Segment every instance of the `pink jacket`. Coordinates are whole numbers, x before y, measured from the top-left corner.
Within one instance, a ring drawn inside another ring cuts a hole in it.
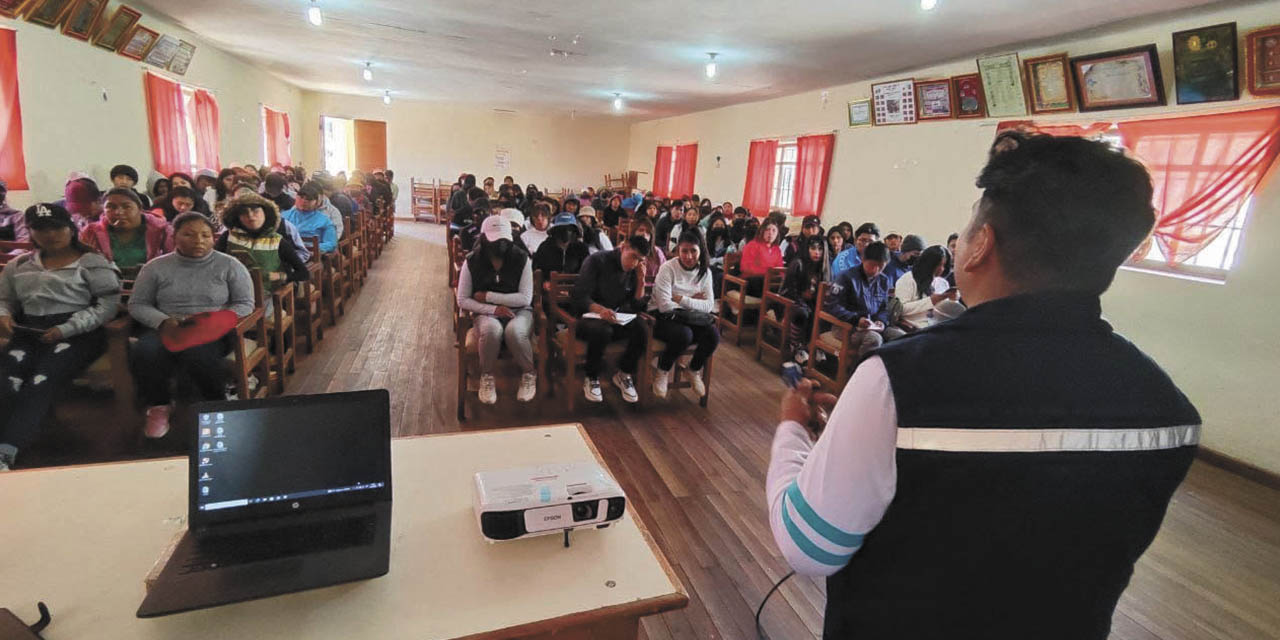
[[[744,247],[740,266],[740,270],[743,277],[765,277],[771,268],[784,266],[782,252],[777,245],[765,243],[761,240],[753,240]]]
[[[145,227],[146,257],[148,261],[174,250],[174,238],[172,228],[168,222],[162,217],[144,214],[141,217]],[[109,260],[114,261],[111,249],[111,244],[105,215],[99,220],[88,225],[80,232],[80,241],[101,254]]]

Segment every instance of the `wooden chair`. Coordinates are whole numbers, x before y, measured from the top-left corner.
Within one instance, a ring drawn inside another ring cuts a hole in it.
[[[468,256],[468,252],[463,249],[459,238],[454,237],[449,240],[448,244],[449,256],[448,260],[449,276],[448,285],[451,290],[455,292],[457,288],[459,275],[463,264]],[[455,333],[457,329],[457,322],[460,312],[455,295],[450,297],[453,313]]]
[[[318,237],[312,237],[303,239],[309,244],[313,259],[317,261],[322,265],[320,282],[321,292],[325,310],[325,318],[329,326],[335,326],[338,315],[345,315],[345,301],[343,294],[345,287],[342,272],[342,257],[340,251],[325,255],[320,249]]]
[[[270,368],[268,378],[263,382],[270,383],[273,393],[280,396],[284,393],[288,375],[292,374],[296,365],[296,297],[294,283],[286,282],[271,292],[272,309],[264,317],[267,332],[265,340],[258,340],[269,345]],[[252,273],[257,269],[259,281],[270,279],[270,274],[264,274],[257,268],[248,252],[241,250],[232,250],[231,254],[242,262]]]
[[[240,320],[233,331],[234,335],[233,347],[227,358],[238,399],[266,398],[271,394],[271,360],[267,343],[271,339],[267,329],[264,290],[261,270],[255,268],[250,270],[254,286],[255,308],[252,313]],[[251,376],[257,378],[258,384],[252,389],[249,383]]]
[[[792,319],[791,315],[795,302],[781,295],[780,291],[782,282],[785,278],[786,268],[777,267],[770,269],[766,278],[766,284],[762,299],[755,356],[756,361],[760,361],[765,350],[781,357],[786,351],[789,344]],[[777,289],[771,288],[776,283]]]
[[[3,266],[13,259],[27,252],[34,250],[34,243],[28,242],[0,241],[0,266]]]
[[[604,185],[606,189],[613,190],[617,189],[624,190],[628,187],[625,173],[615,177],[611,174],[605,174],[605,180]]]
[[[457,414],[459,421],[466,421],[466,402],[476,392],[471,383],[479,379],[479,346],[478,337],[474,328],[472,314],[456,308],[455,296],[455,328],[457,364]],[[534,319],[532,340],[534,349],[534,358],[539,378],[539,384],[544,385],[548,384],[546,340],[545,336],[547,321],[542,302],[542,281],[540,273],[535,273],[532,306]],[[514,379],[517,386],[522,372],[511,365],[505,343],[500,352],[499,370],[495,372],[495,379]]]
[[[350,233],[338,243],[338,252],[341,256],[341,266],[343,278],[343,293],[344,299],[350,299],[358,292],[359,276],[359,270],[356,264],[358,256],[356,248],[358,244],[354,233]]]
[[[823,390],[838,395],[847,382],[858,359],[857,349],[850,339],[854,332],[854,327],[824,310],[826,298],[829,294],[830,283],[821,283],[815,302],[813,328],[809,344],[810,359],[806,368],[806,376],[822,382]],[[835,366],[835,375],[830,375],[822,369]],[[832,364],[819,365],[819,360],[824,360]],[[821,352],[825,357],[818,356]]]
[[[645,312],[640,317],[647,325],[647,334],[646,352],[641,364],[640,370],[646,375],[638,376],[644,380],[637,380],[640,392],[644,398],[651,400],[653,396],[652,381],[657,372],[652,366],[654,358],[658,357],[665,351],[667,346],[665,342],[655,338],[653,332],[656,325],[656,318]],[[706,361],[702,370],[703,381],[706,391],[699,399],[700,406],[704,408],[708,406],[711,384],[714,355]],[[668,385],[668,392],[679,389],[692,388],[690,381],[684,380],[681,368],[673,365]],[[696,349],[696,345],[690,345],[682,355],[692,356]]]
[[[572,308],[572,291],[576,282],[577,274],[553,273],[550,279],[550,289],[548,293],[548,303],[551,313],[547,318],[547,354],[554,362],[547,365],[548,378],[555,378],[563,388],[567,410],[573,413],[584,377],[578,370],[585,365],[587,344],[575,336],[579,318]],[[607,345],[604,354],[604,361],[616,361],[626,349],[625,342],[618,341]],[[638,368],[635,382],[638,390],[647,384],[647,368],[642,366]],[[549,395],[554,395],[556,383],[549,379],[547,386]],[[554,365],[564,366],[564,372],[551,372]],[[602,381],[608,377],[601,375]],[[643,321],[639,317],[634,321]]]
[[[757,325],[747,320],[758,320],[763,298],[747,295],[748,283],[746,279],[738,275],[741,253],[735,252],[725,256],[725,274],[723,278],[720,313],[717,320],[722,332],[730,331],[734,332],[734,345],[740,346],[744,328]]]
[[[313,254],[313,259],[306,264],[310,280],[298,283],[294,288],[295,302],[295,326],[301,330],[300,336],[306,339],[306,354],[314,353],[317,343],[323,339],[324,321],[324,311],[322,290],[323,267]]]

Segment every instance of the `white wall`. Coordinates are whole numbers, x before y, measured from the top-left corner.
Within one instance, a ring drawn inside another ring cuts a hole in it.
[[[884,232],[919,233],[935,244],[963,226],[979,193],[973,184],[994,134],[997,120],[971,120],[860,129],[847,129],[846,102],[869,96],[871,81],[830,88],[825,108],[819,91],[632,125],[628,166],[651,171],[657,144],[699,142],[696,191],[704,197],[741,202],[750,139],[838,131],[824,217],[828,222],[877,220]],[[1206,284],[1122,270],[1104,301],[1105,313],[1119,329],[1162,364],[1201,410],[1205,421],[1204,443],[1211,448],[1272,471],[1280,471],[1280,392],[1280,343],[1276,341],[1280,302],[1280,255],[1263,249],[1280,241],[1280,180],[1274,179],[1258,196],[1237,266],[1224,285]],[[1156,23],[1018,51],[1024,57],[1062,52],[1078,55],[1152,43],[1159,45],[1166,88],[1173,92],[1171,34],[1175,31],[1236,20],[1240,34],[1280,21],[1275,2],[1186,14]],[[1042,117],[1038,120],[1085,122],[1163,112],[1196,113],[1209,109],[1278,104],[1247,98],[1236,103]],[[874,80],[941,78],[975,71],[974,60],[966,59]]]
[[[630,132],[627,121],[607,116],[569,118],[565,115],[524,114],[501,114],[488,109],[398,99],[385,106],[380,98],[306,92],[303,99],[303,117],[294,123],[295,141],[302,140],[302,158],[306,167],[321,167],[320,116],[326,116],[387,121],[388,163],[401,187],[400,212],[409,212],[409,178],[455,180],[462,171],[473,173],[481,180],[492,175],[500,185],[503,175],[512,175],[522,187],[532,182],[544,190],[602,184],[605,173],[618,173],[624,170]],[[502,170],[495,168],[495,152],[499,144],[510,150],[510,169]]]
[[[109,168],[122,162],[137,168],[144,184],[152,166],[143,83],[144,70],[155,68],[61,34],[59,30],[48,29],[25,21],[0,19],[0,27],[14,27],[17,31],[19,87],[22,111],[25,155],[31,191],[9,193],[10,205],[21,208],[35,201],[61,199],[66,175],[75,170],[87,172],[103,186],[109,185]],[[197,44],[197,52],[186,76],[169,76],[186,83],[213,91],[219,104],[221,123],[221,160],[224,165],[262,162],[260,102],[288,111],[295,120],[301,113],[301,90],[211,45],[192,33],[145,14],[142,23],[150,28]],[[295,134],[293,153],[300,154],[300,145]]]

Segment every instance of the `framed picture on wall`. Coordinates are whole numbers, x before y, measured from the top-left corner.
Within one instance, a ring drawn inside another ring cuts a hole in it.
[[[78,0],[71,10],[62,28],[63,34],[87,42],[98,26],[105,11],[108,0]]]
[[[1176,100],[1178,104],[1190,104],[1237,100],[1240,96],[1237,49],[1237,28],[1234,22],[1173,33],[1173,44]]]
[[[98,31],[91,41],[93,45],[112,51],[118,51],[125,37],[136,24],[141,16],[139,12],[125,5],[120,5],[112,15]]]
[[[983,118],[987,116],[985,95],[983,88],[980,74],[972,73],[952,77],[953,93],[956,104],[956,118]]]
[[[29,0],[0,0],[0,17],[11,18],[15,18],[20,16],[24,8],[29,4]]]
[[[915,102],[914,79],[907,79],[897,81],[872,84],[872,104],[873,124],[877,126],[909,124],[915,124],[917,120]]]
[[[1149,45],[1077,57],[1070,59],[1081,111],[1093,111],[1163,105],[1167,104],[1159,63],[1157,45]]]
[[[185,75],[193,59],[196,48],[195,45],[186,41],[180,41],[178,48],[168,66],[168,70],[179,75]]]
[[[855,128],[872,126],[871,98],[853,101],[848,103],[848,109],[849,127]]]
[[[1280,95],[1280,24],[1248,33],[1246,37],[1246,52],[1248,84],[1250,93],[1256,96],[1269,95]]]
[[[917,112],[918,118],[923,121],[955,118],[955,110],[951,83],[949,79],[917,81],[915,85]]]
[[[1064,112],[1072,112],[1076,110],[1075,96],[1071,81],[1070,63],[1066,53],[1030,58],[1023,62],[1023,69],[1029,97],[1029,105],[1031,113],[1036,114]]]
[[[144,62],[161,68],[166,69],[178,50],[180,42],[177,38],[169,35],[164,35],[157,41],[146,56]]]
[[[62,23],[75,0],[32,0],[32,5],[26,12],[27,21],[47,27],[54,27]]]
[[[123,56],[132,59],[142,61],[159,39],[159,33],[141,25],[137,25],[125,40],[118,52]]]
[[[977,59],[977,64],[982,80],[988,115],[994,117],[1021,116],[1027,113],[1025,96],[1022,79],[1022,73],[1016,53]]]

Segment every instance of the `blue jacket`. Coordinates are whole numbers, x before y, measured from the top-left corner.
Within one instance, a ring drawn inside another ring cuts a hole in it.
[[[894,288],[899,278],[904,274],[910,271],[912,267],[901,261],[899,252],[891,252],[890,258],[885,267],[882,273],[887,277],[890,289]]]
[[[628,209],[634,211],[643,201],[643,195],[634,195],[622,200],[621,205],[624,209]]]
[[[337,236],[336,229],[324,210],[306,212],[300,211],[296,207],[283,213],[282,217],[288,222],[295,226],[299,234],[304,238],[318,237],[320,241],[320,251],[327,253],[337,250]]]
[[[855,247],[850,246],[837,255],[833,261],[831,267],[831,273],[833,278],[840,276],[845,272],[861,264],[861,258]]]
[[[873,278],[867,279],[864,271],[860,268],[850,269],[839,275],[829,290],[824,304],[825,310],[845,322],[854,323],[864,317],[888,325],[889,320],[887,302],[889,286],[888,278],[882,273],[878,274]]]

